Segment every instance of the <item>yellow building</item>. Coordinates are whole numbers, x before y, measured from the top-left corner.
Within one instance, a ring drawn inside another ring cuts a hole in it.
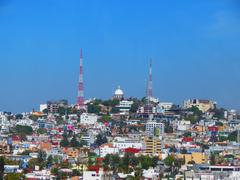
[[[161,154],[161,142],[159,138],[150,137],[146,137],[144,141],[145,141],[145,153],[149,155],[156,155],[160,156]]]
[[[177,157],[180,158],[185,159],[185,164],[187,164],[192,161],[194,161],[196,165],[197,164],[200,164],[205,163],[205,162],[207,158],[207,156],[203,153],[198,152],[194,152],[191,154],[177,154]]]
[[[194,107],[192,106],[198,107],[198,109],[205,113],[206,112],[210,110],[210,109],[214,109],[216,105],[216,102],[215,102],[208,100],[194,99],[190,99],[185,101],[184,102],[184,108],[188,109],[189,108]]]

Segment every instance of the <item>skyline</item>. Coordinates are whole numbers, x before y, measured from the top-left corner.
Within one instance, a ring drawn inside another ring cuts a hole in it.
[[[240,64],[239,60],[240,54],[238,49],[240,45],[239,3],[234,0],[204,0],[200,2],[192,2],[188,0],[184,2],[173,0],[173,4],[165,1],[132,2],[124,1],[120,3],[103,1],[97,2],[72,1],[70,4],[63,1],[47,1],[13,0],[5,3],[0,3],[0,22],[1,26],[0,31],[0,68],[0,80],[2,84],[0,90],[0,111],[24,112],[33,108],[38,109],[38,105],[52,99],[67,99],[72,103],[76,103],[79,68],[79,50],[82,46],[84,53],[84,81],[86,98],[93,97],[106,99],[111,97],[116,87],[120,84],[127,97],[131,96],[140,98],[145,96],[148,73],[149,59],[153,58],[153,95],[163,101],[170,101],[180,105],[184,99],[195,98],[211,99],[217,101],[219,105],[228,108],[240,109],[240,101],[239,86],[240,74],[239,70]]]

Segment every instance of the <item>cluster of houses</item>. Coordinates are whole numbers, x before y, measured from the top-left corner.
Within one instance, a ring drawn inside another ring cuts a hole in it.
[[[165,159],[171,157],[178,160],[183,160],[173,177],[176,178],[214,179],[218,178],[233,179],[239,176],[240,170],[240,135],[238,130],[240,125],[237,112],[232,110],[230,111],[224,110],[222,118],[216,118],[211,110],[216,108],[216,103],[211,101],[201,100],[191,100],[185,101],[183,108],[177,107],[170,103],[158,103],[158,109],[160,106],[161,111],[147,113],[147,119],[144,113],[144,108],[140,107],[135,116],[131,116],[129,111],[133,102],[122,99],[117,106],[121,110],[112,115],[110,120],[104,122],[101,118],[101,115],[85,113],[77,114],[79,113],[66,114],[61,116],[56,112],[47,113],[41,112],[24,113],[20,118],[13,114],[1,112],[0,117],[0,154],[9,160],[20,162],[19,164],[5,164],[4,169],[4,174],[15,173],[24,173],[26,179],[53,179],[57,176],[51,171],[55,164],[59,164],[62,162],[66,162],[71,165],[67,167],[59,167],[58,172],[69,174],[68,178],[95,180],[110,177],[117,179],[125,179],[129,176],[134,176],[134,174],[125,174],[121,172],[117,172],[117,177],[114,176],[113,172],[107,172],[101,165],[92,167],[88,164],[90,153],[95,154],[91,157],[95,162],[102,161],[109,154],[116,154],[122,157],[127,153],[132,153],[137,157],[142,156],[158,157],[158,167],[142,170],[142,178],[149,179],[158,179],[161,177],[170,177],[173,173],[170,166],[175,167],[174,163],[170,165],[166,164]],[[46,159],[51,156],[53,158],[51,166],[42,168],[37,164],[30,170],[31,159],[38,158],[40,150],[46,153]],[[66,132],[77,136],[77,140],[85,142],[80,146],[75,147],[61,144],[64,138]],[[197,122],[193,123],[187,118],[186,114],[195,115],[189,109],[194,106],[198,108],[202,113]],[[16,131],[16,126],[25,127],[31,127],[33,132],[23,135]],[[114,119],[114,115],[122,113],[128,113],[127,119]],[[74,170],[81,172],[79,175],[73,175]],[[54,110],[55,112],[57,107],[44,106]],[[99,136],[106,139],[98,142]]]

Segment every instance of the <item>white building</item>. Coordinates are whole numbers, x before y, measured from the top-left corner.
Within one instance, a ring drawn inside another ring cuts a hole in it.
[[[180,131],[188,131],[186,130],[190,129],[191,125],[191,122],[190,121],[182,120],[180,121],[178,121],[177,124],[177,130]]]
[[[99,147],[99,151],[100,157],[104,157],[108,154],[115,154],[119,153],[119,148],[114,147],[113,144],[109,143],[108,144],[104,144]]]
[[[83,180],[95,180],[106,179],[110,179],[112,177],[112,173],[110,172],[105,172],[102,170],[97,171],[99,172],[93,171],[84,171],[83,174]]]
[[[124,97],[124,93],[122,89],[121,89],[119,85],[118,87],[115,91],[114,96],[113,94],[113,99],[122,100]]]
[[[80,117],[80,123],[85,124],[93,125],[94,124],[97,122],[98,116],[96,114],[82,113]]]
[[[121,150],[123,149],[130,148],[143,149],[143,143],[139,140],[135,139],[123,138],[118,137],[116,138],[115,138],[113,143],[113,147],[117,148]]]
[[[130,110],[133,103],[133,101],[122,100],[122,102],[121,100],[118,106],[116,106],[119,110],[119,111],[123,113],[128,114]]]
[[[47,104],[40,104],[40,112],[43,112],[43,110],[47,109]]]
[[[146,127],[146,131],[147,135],[152,136],[163,136],[164,134],[164,123],[159,123],[154,120],[149,120],[148,122],[147,120]]]
[[[29,119],[22,119],[18,120],[19,121],[15,124],[18,125],[27,126],[31,126],[33,124],[33,120]]]
[[[191,99],[184,101],[183,107],[186,109],[190,108],[194,106],[196,107],[204,113],[210,110],[215,108],[217,103],[213,101],[209,100],[197,99]]]
[[[83,135],[81,139],[87,142],[88,147],[89,146],[94,143],[95,140],[93,134],[91,133],[87,133],[89,134]]]
[[[159,108],[163,110],[170,110],[173,106],[174,104],[170,102],[160,102],[158,105]]]

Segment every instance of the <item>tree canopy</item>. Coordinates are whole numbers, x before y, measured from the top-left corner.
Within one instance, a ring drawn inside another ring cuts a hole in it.
[[[24,135],[31,135],[33,132],[33,130],[31,126],[28,126],[16,125],[16,128],[15,129],[17,134]]]

